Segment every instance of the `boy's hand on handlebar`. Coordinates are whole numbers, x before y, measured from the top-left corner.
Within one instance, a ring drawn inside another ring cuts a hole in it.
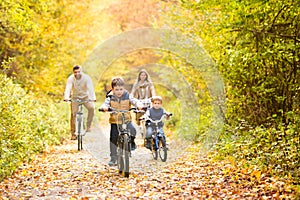
[[[172,113],[166,113],[166,119],[169,120],[172,115]]]

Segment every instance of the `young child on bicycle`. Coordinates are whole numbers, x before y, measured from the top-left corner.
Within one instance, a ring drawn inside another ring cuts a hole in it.
[[[166,112],[162,106],[162,97],[158,96],[153,96],[151,100],[152,102],[152,107],[146,111],[145,116],[146,114],[145,119],[150,118],[153,120],[160,120],[165,113],[166,115],[166,119],[169,119],[170,117],[169,113]],[[155,125],[149,121],[146,121],[146,130],[145,147],[149,149],[151,149],[151,142],[153,131],[153,130],[155,127]],[[158,125],[160,129],[161,134],[165,137],[164,135],[164,131],[163,129],[164,123],[161,121]]]
[[[128,91],[124,87],[125,83],[122,77],[117,77],[112,79],[111,85],[112,89],[107,93],[106,98],[100,109],[107,112],[110,108],[118,110],[129,110],[132,105],[139,108],[137,109],[142,109],[143,105],[139,100],[130,95]],[[110,155],[111,159],[108,164],[111,166],[116,164],[117,156],[117,142],[119,133],[118,130],[118,123],[122,123],[119,120],[118,115],[111,113],[109,120],[110,125],[111,123],[110,138]],[[128,123],[127,127],[129,128],[131,136],[131,150],[133,150],[137,147],[134,140],[136,135],[136,130],[132,123],[131,115],[129,112],[124,114]]]

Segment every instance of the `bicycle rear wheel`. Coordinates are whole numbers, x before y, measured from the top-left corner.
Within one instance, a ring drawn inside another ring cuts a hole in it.
[[[80,135],[77,136],[78,142],[78,149],[79,151],[82,150],[82,136]]]
[[[159,137],[158,140],[158,148],[159,146],[158,150],[160,158],[164,163],[167,159],[167,152],[166,141],[164,137]]]

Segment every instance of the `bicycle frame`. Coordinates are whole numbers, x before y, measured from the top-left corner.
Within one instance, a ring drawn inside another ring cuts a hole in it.
[[[158,126],[157,124],[155,130],[153,130],[153,134],[152,136],[154,140],[155,147],[155,151],[157,149],[159,149],[159,138],[162,138],[164,136],[161,132],[159,127]]]
[[[75,129],[75,133],[78,137],[78,135],[84,136],[85,135],[84,120],[83,105],[83,103],[79,103],[78,110],[76,113],[76,117],[75,121],[76,121]]]

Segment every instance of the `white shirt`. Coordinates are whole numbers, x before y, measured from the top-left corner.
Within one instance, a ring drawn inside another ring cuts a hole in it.
[[[70,97],[78,99],[83,99],[96,100],[96,96],[94,90],[93,84],[91,78],[87,75],[85,73],[81,72],[81,77],[80,79],[76,79],[74,75],[75,74],[70,75],[68,78],[66,86],[64,95],[64,99],[70,99]]]

